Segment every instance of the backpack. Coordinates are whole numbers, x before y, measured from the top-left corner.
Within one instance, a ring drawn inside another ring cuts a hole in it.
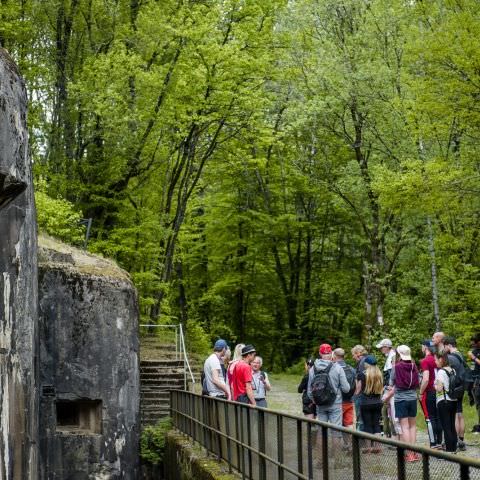
[[[209,394],[206,383],[206,377],[204,371],[202,371],[201,373],[201,377],[202,395],[205,396],[209,396]]]
[[[312,397],[315,404],[319,406],[327,406],[332,405],[336,398],[336,392],[333,388],[329,376],[329,372],[333,366],[333,362],[324,369],[317,369],[314,365],[314,374],[311,386],[312,393]]]
[[[343,370],[344,370],[347,381],[349,384],[351,388],[350,388],[349,392],[345,393],[342,392],[342,400],[345,401],[349,401],[352,397],[355,391],[356,387],[356,373],[354,368],[349,365],[346,364],[345,366],[342,365]]]
[[[464,384],[464,380],[456,374],[455,370],[453,368],[450,373],[444,367],[443,371],[444,370],[448,377],[449,381],[449,387],[446,393],[453,400],[461,400],[464,394],[465,389]]]
[[[469,366],[461,354],[457,352],[453,352],[452,355],[454,355],[463,365],[465,370],[464,371],[464,376],[463,380],[464,382],[464,386],[466,390],[469,390],[470,386],[474,383],[473,373]]]

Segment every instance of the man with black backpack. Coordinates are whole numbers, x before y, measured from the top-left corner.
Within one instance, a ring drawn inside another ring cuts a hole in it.
[[[350,386],[350,391],[346,393],[342,393],[342,426],[349,428],[354,428],[354,410],[352,397],[355,391],[356,383],[356,370],[345,362],[345,351],[341,348],[336,348],[333,352],[333,361],[340,365],[344,371],[347,380]]]
[[[462,380],[463,384],[466,384],[467,378],[467,368],[469,371],[469,368],[461,353],[458,351],[455,337],[446,337],[444,340],[444,350],[447,354],[449,364],[455,372],[456,376]],[[457,401],[457,406],[455,424],[458,439],[458,443],[457,447],[459,451],[466,451],[466,445],[464,441],[465,426],[465,422],[463,414],[463,402],[464,392]]]
[[[317,407],[317,420],[331,423],[340,426],[342,425],[342,392],[347,393],[352,389],[348,382],[344,371],[340,365],[332,361],[332,347],[328,344],[322,344],[319,348],[320,358],[315,361],[314,365],[309,372],[309,379],[307,392],[310,399],[314,402]]]

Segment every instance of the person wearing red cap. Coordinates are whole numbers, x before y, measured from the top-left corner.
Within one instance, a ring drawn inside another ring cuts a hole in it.
[[[309,372],[309,379],[307,391],[309,398],[313,401],[315,401],[311,386],[314,384],[316,375],[328,373],[329,386],[324,387],[332,390],[333,395],[330,403],[319,405],[317,403],[317,420],[332,423],[341,426],[343,414],[342,411],[342,393],[348,393],[351,387],[341,366],[337,363],[332,361],[332,347],[328,344],[323,344],[318,348],[321,358],[316,360],[313,367]]]

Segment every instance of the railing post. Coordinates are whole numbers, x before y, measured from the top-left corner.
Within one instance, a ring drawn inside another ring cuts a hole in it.
[[[227,402],[223,402],[224,406],[225,422],[226,440],[227,460],[229,469],[229,473],[232,473],[232,466],[231,451],[230,446],[231,448],[230,433],[230,427],[229,414],[228,416],[229,410],[229,403]]]
[[[469,466],[464,464],[460,464],[460,479],[463,480],[470,480],[470,470]]]
[[[265,454],[266,452],[265,427],[265,412],[261,410],[258,410],[258,438],[259,452]],[[259,480],[266,480],[266,462],[265,457],[259,456]]]
[[[406,480],[405,458],[405,449],[401,447],[397,447],[397,476],[398,480]]]
[[[252,444],[251,420],[251,410],[249,407],[245,407],[244,406],[246,415],[247,437],[247,445],[251,446]],[[253,468],[252,461],[252,452],[249,448],[247,451],[248,463],[248,470],[249,474],[248,478],[251,479],[252,477],[252,472]]]
[[[328,427],[324,426],[322,426],[322,454],[323,476],[323,480],[328,480],[329,478],[329,470],[328,445]]]
[[[361,469],[360,446],[360,438],[354,434],[352,437],[352,446],[353,468],[353,480],[361,480]]]
[[[302,428],[302,422],[301,420],[297,420],[297,449],[298,465],[298,469],[299,473],[303,473],[303,449]]]
[[[307,424],[307,437],[308,439],[307,444],[307,448],[308,470],[308,476],[309,480],[313,480],[313,455],[312,446],[313,442],[312,435],[312,425],[309,421]]]
[[[219,400],[215,400],[214,402],[215,416],[216,420],[215,424],[216,428],[218,431],[222,431],[222,429],[220,424],[219,407],[218,409]],[[214,436],[217,438],[218,444],[218,461],[222,461],[222,437],[214,432]]]
[[[422,456],[422,464],[423,476],[423,480],[430,480],[429,460],[429,456],[427,454],[423,453]]]
[[[284,449],[283,426],[283,419],[280,413],[277,417],[277,459],[280,465],[278,467],[278,480],[284,480],[284,470],[282,466],[284,459]]]

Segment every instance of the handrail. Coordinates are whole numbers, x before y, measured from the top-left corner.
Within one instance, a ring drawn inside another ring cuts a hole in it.
[[[235,470],[252,480],[266,480],[273,477],[272,469],[277,470],[278,478],[284,478],[286,473],[298,479],[307,480],[318,478],[321,470],[325,480],[337,469],[349,469],[353,479],[366,478],[364,468],[376,468],[384,462],[385,466],[384,478],[406,479],[406,452],[415,452],[422,458],[413,472],[409,470],[409,479],[411,474],[427,480],[437,478],[435,470],[447,468],[442,478],[468,480],[480,470],[480,460],[440,451],[421,445],[414,445],[299,416],[221,399],[178,390],[171,390],[171,414],[174,426],[222,460],[226,461],[230,471]],[[372,462],[372,456],[363,456],[362,441],[370,441],[374,444],[393,447],[396,451],[394,455],[386,450]],[[350,451],[348,455],[337,441],[341,437]],[[459,470],[448,472],[448,465],[455,466]],[[340,455],[342,461],[335,465]],[[331,436],[331,432],[337,432],[336,436]]]
[[[194,376],[191,369],[185,345],[185,340],[183,332],[183,326],[180,322],[179,327],[180,336],[181,348],[181,352],[183,348],[184,358],[184,379],[185,391],[187,388],[186,370],[185,365],[188,367],[193,387],[195,385],[195,381]]]
[[[180,322],[179,324],[140,324],[139,327],[158,328],[173,328],[175,331],[175,356],[176,360],[181,360],[183,355],[184,371],[184,389],[187,390],[187,367],[189,372],[193,386],[196,382],[189,362],[185,344],[185,337],[183,331],[183,326]]]

